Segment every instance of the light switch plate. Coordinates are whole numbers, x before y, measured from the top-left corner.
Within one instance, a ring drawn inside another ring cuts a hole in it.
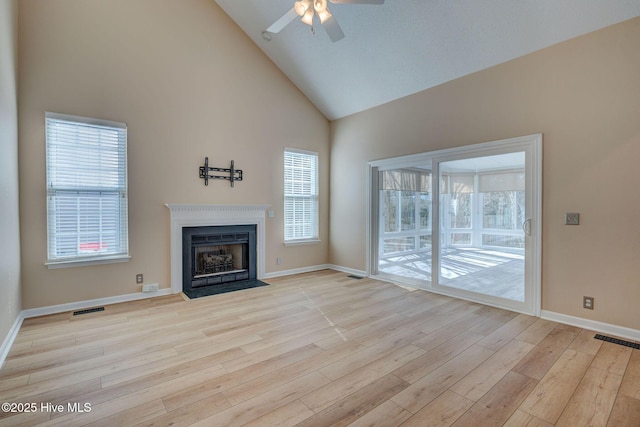
[[[565,225],[579,225],[580,223],[580,214],[578,213],[565,213]]]

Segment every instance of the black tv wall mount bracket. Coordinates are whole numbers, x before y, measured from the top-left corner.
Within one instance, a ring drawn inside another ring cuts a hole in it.
[[[221,179],[230,181],[231,187],[234,187],[234,181],[243,181],[243,171],[239,169],[235,169],[234,162],[235,161],[231,160],[230,168],[221,168],[209,167],[208,161],[208,157],[205,157],[205,161],[204,166],[199,166],[199,177],[205,180],[205,186],[208,186],[209,179]]]

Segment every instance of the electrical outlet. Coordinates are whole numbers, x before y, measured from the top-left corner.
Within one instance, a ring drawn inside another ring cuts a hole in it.
[[[565,225],[579,225],[580,223],[580,214],[578,213],[565,213]]]
[[[143,279],[143,274],[141,273],[137,274],[136,275],[136,284],[142,284],[144,280]]]
[[[583,308],[593,310],[594,308],[594,297],[584,296],[583,297]]]
[[[281,258],[277,257],[279,258],[276,258],[276,264],[279,265],[281,264]]]

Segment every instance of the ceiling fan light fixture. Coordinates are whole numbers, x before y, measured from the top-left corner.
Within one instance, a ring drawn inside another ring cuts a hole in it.
[[[327,10],[327,1],[325,0],[314,0],[314,7],[315,11],[319,14],[324,11]]]
[[[300,20],[306,24],[312,26],[313,24],[313,20],[314,12],[313,8],[308,8]]]
[[[320,11],[317,12],[319,18],[322,24],[324,24],[328,19],[332,17],[332,15],[327,7],[324,10]]]
[[[294,7],[297,14],[302,17],[311,7],[311,0],[301,0],[295,2]]]

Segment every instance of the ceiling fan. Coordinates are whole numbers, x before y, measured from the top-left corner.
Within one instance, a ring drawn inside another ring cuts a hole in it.
[[[270,34],[278,33],[296,18],[300,17],[302,22],[313,27],[314,14],[317,16],[332,42],[335,42],[344,38],[344,34],[340,26],[331,13],[327,5],[327,0],[300,0],[295,2],[294,7],[271,25],[263,34],[264,39],[270,40]],[[379,5],[384,3],[384,0],[328,0],[334,4],[364,4]]]

